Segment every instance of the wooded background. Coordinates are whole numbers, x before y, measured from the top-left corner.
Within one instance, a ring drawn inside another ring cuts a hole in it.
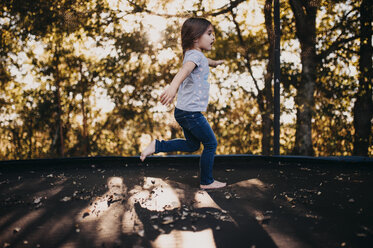
[[[213,22],[216,38],[214,49],[205,55],[214,59],[225,59],[225,64],[211,70],[209,81],[211,85],[210,102],[206,115],[218,139],[217,154],[272,154],[273,132],[273,55],[274,43],[273,0],[241,0],[219,1],[139,0],[5,0],[0,3],[1,44],[0,49],[0,160],[75,156],[136,155],[154,138],[168,139],[183,137],[182,132],[173,119],[173,109],[160,106],[158,98],[164,87],[170,83],[182,62],[180,28],[186,17],[202,16]],[[323,156],[373,155],[372,136],[372,6],[368,0],[351,1],[281,0],[281,115],[280,154],[289,154]]]

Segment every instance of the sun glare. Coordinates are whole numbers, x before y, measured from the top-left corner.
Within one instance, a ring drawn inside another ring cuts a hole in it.
[[[144,17],[143,24],[148,28],[144,29],[149,31],[146,32],[148,38],[153,44],[157,44],[160,41],[167,26],[167,20],[163,17],[151,15]]]

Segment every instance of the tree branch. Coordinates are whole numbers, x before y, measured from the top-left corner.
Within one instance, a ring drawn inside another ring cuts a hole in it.
[[[258,96],[261,96],[261,90],[260,90],[256,79],[253,74],[253,72],[251,68],[251,64],[250,63],[248,54],[246,54],[245,57],[247,62],[246,63],[246,67],[248,68],[250,75],[252,78],[254,82],[254,84],[258,92]]]
[[[246,44],[242,36],[242,35],[239,24],[238,23],[236,20],[236,16],[232,9],[231,8],[230,12],[232,16],[232,20],[235,25],[240,44],[243,47],[245,51],[246,67],[247,67],[251,77],[252,77],[253,80],[256,88],[258,92],[258,95],[260,95],[260,89],[259,89],[257,81],[254,76],[252,70],[250,62],[248,48],[247,50]]]
[[[320,52],[320,53],[316,55],[316,60],[317,62],[321,62],[322,59],[324,59],[330,54],[334,51],[335,51],[341,48],[345,44],[351,41],[355,40],[359,38],[359,36],[354,36],[352,37],[351,37],[343,39],[338,39],[331,45],[325,50]]]
[[[141,6],[136,3],[136,1],[128,0],[127,0],[129,4],[133,6],[134,8],[133,13],[145,12],[152,15],[160,16],[169,18],[173,17],[184,18],[188,17],[192,14],[196,15],[198,11],[199,12],[203,10],[199,9],[184,13],[170,15],[172,14],[164,14],[155,12],[146,8],[146,6]],[[203,11],[202,17],[203,16],[216,16],[230,12],[232,10],[240,4],[241,3],[246,1],[244,0],[234,0],[236,1],[231,1],[231,2],[218,9],[206,12]]]
[[[239,24],[238,23],[236,20],[236,16],[234,12],[232,11],[234,10],[230,10],[230,12],[232,16],[232,20],[235,25],[236,29],[240,44],[241,44],[241,46],[245,48],[246,51],[246,45],[243,39]]]
[[[227,13],[231,11],[241,3],[246,1],[244,0],[236,0],[234,1],[230,1],[230,4],[228,4],[222,7],[218,10],[217,11],[217,12],[209,14],[212,16],[216,16]]]

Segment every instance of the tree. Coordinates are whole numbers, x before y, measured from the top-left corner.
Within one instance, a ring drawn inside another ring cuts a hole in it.
[[[261,118],[261,153],[264,155],[269,155],[271,150],[271,136],[272,124],[273,102],[272,88],[274,49],[274,34],[272,12],[272,1],[267,0],[265,3],[264,9],[265,21],[265,32],[259,32],[254,35],[249,33],[250,34],[243,35],[245,29],[249,28],[243,21],[239,22],[237,19],[237,9],[228,7],[229,18],[235,27],[235,34],[229,34],[229,39],[233,39],[230,42],[238,43],[240,45],[234,50],[235,45],[230,44],[220,48],[226,50],[226,47],[231,47],[230,52],[217,52],[217,54],[225,54],[221,57],[232,59],[234,61],[237,56],[241,56],[244,58],[240,61],[237,61],[238,65],[232,69],[234,70],[247,71],[249,74],[255,87],[256,93],[252,92],[248,92],[251,96],[251,100],[254,98],[259,108],[259,114]],[[253,69],[253,63],[258,63],[258,61],[265,61],[266,65],[263,74],[264,87],[262,89],[259,85],[258,79],[254,76]],[[249,134],[250,130],[244,130]],[[223,39],[222,43],[227,43]],[[250,128],[250,125],[245,126]]]
[[[160,106],[158,96],[169,83],[180,66],[182,57],[179,34],[182,21],[191,15],[204,16],[212,21],[217,39],[213,50],[205,55],[212,58],[226,59],[225,64],[211,70],[209,81],[211,85],[211,100],[206,114],[219,141],[217,153],[231,154],[236,153],[271,154],[272,111],[273,35],[272,0],[255,1],[256,8],[249,8],[254,1],[233,0],[219,6],[215,1],[194,1],[192,5],[182,3],[173,15],[168,11],[173,1],[114,1],[82,0],[67,1],[13,0],[0,3],[1,18],[0,103],[0,156],[4,159],[17,159],[61,156],[63,150],[64,156],[124,155],[137,155],[148,139],[161,138],[168,139],[182,136],[182,130],[174,123],[172,110]],[[360,31],[359,20],[364,18],[361,2],[349,0],[317,1],[289,1],[281,1],[282,39],[282,95],[286,101],[281,106],[281,112],[295,118],[289,122],[282,118],[281,139],[281,153],[313,154],[318,156],[341,155],[351,155],[354,148],[369,146],[371,138],[354,146],[354,135],[367,136],[371,135],[368,112],[371,105],[371,84],[364,84],[371,81],[371,71],[362,68],[371,68],[369,50],[364,50],[364,42],[359,43],[359,39],[369,38],[369,32]],[[156,42],[151,36],[153,19],[160,19],[168,26]],[[253,10],[265,18],[258,24],[252,24]],[[107,105],[106,111],[96,104],[103,99]],[[308,149],[303,141],[305,137],[310,140],[312,151]],[[360,74],[354,73],[360,62]],[[30,87],[28,80],[37,84]],[[364,134],[358,130],[368,130]]]
[[[373,10],[371,2],[366,0],[362,0],[360,8],[360,36],[359,67],[360,71],[359,78],[359,86],[356,95],[356,100],[353,111],[354,117],[354,126],[355,130],[354,139],[354,148],[353,153],[354,155],[367,156],[369,147],[372,143],[372,123],[371,123],[373,114],[372,89],[372,76],[373,72],[372,65],[372,56],[373,52],[372,45],[372,32]]]
[[[301,61],[302,65],[301,82],[297,90],[297,94],[295,100],[297,111],[297,118],[296,131],[295,146],[292,153],[304,155],[314,155],[312,140],[312,115],[314,104],[314,94],[316,78],[316,16],[319,5],[319,1],[315,0],[306,0],[304,1],[290,0],[290,4],[295,17],[296,29],[296,34],[301,46]]]

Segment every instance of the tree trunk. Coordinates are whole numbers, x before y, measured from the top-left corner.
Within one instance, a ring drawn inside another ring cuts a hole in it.
[[[28,132],[27,132],[28,137],[29,141],[28,139],[29,144],[28,159],[32,159],[33,157],[33,143],[32,139],[33,135],[33,124],[31,120],[29,124],[28,122]]]
[[[81,85],[81,91],[82,97],[81,104],[82,116],[83,120],[82,137],[82,146],[83,154],[84,156],[88,156],[89,152],[89,139],[88,135],[87,118],[87,114],[85,106],[85,99],[87,83],[86,78],[82,78],[84,77],[83,75],[82,66],[80,63],[80,67]]]
[[[56,46],[55,57],[55,76],[56,90],[55,95],[57,103],[57,114],[58,134],[58,142],[56,143],[57,147],[57,152],[62,158],[65,154],[64,141],[63,131],[62,110],[61,104],[60,89],[60,78],[58,65],[59,65],[59,53],[57,48]],[[57,45],[60,44],[59,42]]]
[[[89,152],[89,140],[88,136],[87,119],[87,114],[85,108],[85,101],[84,96],[85,98],[85,93],[83,89],[82,96],[82,103],[81,101],[82,107],[83,127],[82,133],[83,145],[83,154],[84,156],[88,156]]]
[[[371,3],[367,0],[362,0],[360,8],[360,50],[359,67],[360,71],[359,80],[359,88],[356,96],[356,100],[353,111],[354,117],[354,127],[355,131],[354,138],[354,144],[353,155],[368,156],[368,149],[372,142],[371,122],[373,114],[372,89],[372,44],[372,26],[373,16]]]
[[[57,114],[58,132],[58,137],[57,150],[58,154],[62,157],[64,156],[64,145],[63,128],[62,117],[61,119],[62,113],[61,107],[60,92],[60,84],[58,80],[57,79],[56,86],[56,90],[57,108]]]
[[[301,46],[301,60],[302,66],[301,81],[297,89],[297,95],[295,98],[295,102],[297,110],[296,135],[295,144],[293,151],[294,154],[313,156],[314,154],[312,139],[312,115],[314,104],[314,92],[316,77],[316,52],[315,48],[316,42],[316,17],[317,9],[319,5],[319,1],[315,0],[300,1],[296,0],[290,0],[290,4],[294,14],[296,23],[296,34]]]
[[[262,155],[270,155],[271,141],[271,132],[273,124],[271,116],[271,113],[273,113],[273,107],[272,82],[274,70],[274,41],[275,37],[273,24],[272,7],[272,0],[266,0],[264,10],[265,20],[265,24],[268,37],[268,58],[267,69],[264,78],[265,82],[265,86],[263,90],[264,97],[262,117]]]

